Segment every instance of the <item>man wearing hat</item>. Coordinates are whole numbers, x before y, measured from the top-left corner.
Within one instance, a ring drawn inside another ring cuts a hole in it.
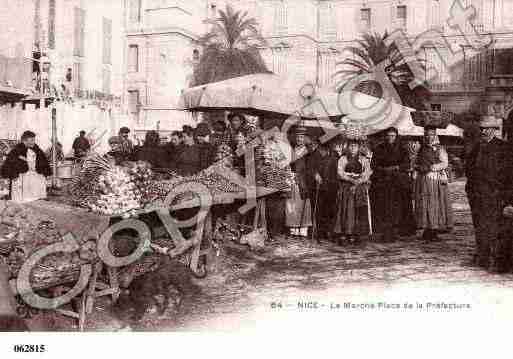
[[[121,127],[119,131],[119,137],[121,141],[120,145],[121,149],[120,150],[122,153],[125,161],[128,161],[133,160],[134,151],[134,147],[132,142],[129,138],[130,130],[128,127]]]
[[[471,208],[476,240],[476,253],[474,257],[474,263],[483,268],[488,268],[493,271],[503,272],[508,270],[507,241],[499,241],[498,237],[502,220],[503,200],[508,185],[507,180],[508,167],[507,162],[507,148],[505,142],[498,138],[502,120],[491,116],[483,116],[479,124],[480,128],[480,139],[471,150],[466,161],[466,171],[467,179],[466,190]]]
[[[115,164],[117,165],[121,164],[124,160],[124,158],[121,145],[122,141],[122,139],[118,136],[113,136],[109,138],[108,143],[110,147],[110,151],[105,155],[113,160],[114,160]]]
[[[334,219],[336,212],[336,202],[332,199],[336,196],[338,189],[338,179],[337,170],[338,158],[332,153],[327,143],[320,143],[308,158],[308,165],[310,196],[312,200],[313,214],[315,221],[315,231],[319,238],[331,239],[334,225]]]
[[[81,130],[78,137],[76,137],[73,143],[72,147],[74,151],[74,154],[76,158],[82,158],[86,156],[91,147],[89,140],[86,137],[86,132],[82,130]]]
[[[194,132],[196,140],[196,146],[199,156],[199,171],[203,170],[207,168],[213,164],[215,160],[216,150],[214,146],[210,143],[210,139],[211,131],[207,123],[199,123],[197,127]]]

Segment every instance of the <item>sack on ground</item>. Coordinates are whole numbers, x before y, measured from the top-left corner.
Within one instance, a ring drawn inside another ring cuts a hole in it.
[[[267,238],[267,231],[263,228],[259,228],[247,234],[241,236],[240,243],[243,244],[247,244],[250,246],[251,250],[256,250],[261,249],[265,246],[265,242]]]

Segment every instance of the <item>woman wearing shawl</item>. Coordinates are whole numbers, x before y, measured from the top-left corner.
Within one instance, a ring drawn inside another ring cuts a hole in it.
[[[426,240],[437,240],[437,232],[449,230],[452,226],[452,220],[451,207],[448,196],[448,177],[447,173],[448,163],[448,157],[447,153],[440,143],[434,127],[425,127],[425,133],[424,142],[419,151],[416,162],[415,167],[417,174],[415,182],[415,214],[418,227],[424,229],[423,238]]]
[[[50,176],[52,172],[49,162],[44,153],[35,143],[36,134],[30,131],[26,131],[22,134],[21,141],[9,153],[5,162],[2,167],[1,171],[2,177],[7,178],[11,180],[11,200],[18,202],[28,202],[46,198],[46,177]]]
[[[302,127],[297,127],[296,132],[296,146],[293,151],[291,166],[294,178],[291,191],[291,198],[287,199],[286,206],[286,224],[293,236],[308,237],[308,228],[312,226],[312,215],[311,204],[309,196],[310,192],[308,186],[308,181],[307,161],[308,149],[306,145],[307,140],[306,133],[306,128]]]
[[[394,241],[398,235],[414,235],[416,232],[416,226],[413,211],[412,191],[413,185],[410,180],[408,172],[410,169],[410,161],[408,152],[401,142],[396,128],[392,127],[385,130],[385,141],[379,144],[375,149],[373,158],[371,162],[371,166],[373,170],[371,192],[371,197],[374,229],[376,233],[383,234],[384,241],[389,242]]]
[[[338,162],[338,174],[341,180],[337,201],[337,214],[335,228],[335,233],[339,235],[339,245],[343,235],[352,243],[358,240],[361,235],[366,235],[370,233],[369,210],[369,199],[368,195],[369,181],[372,171],[370,165],[370,160],[366,157],[360,154],[360,141],[356,139],[352,139],[348,141],[347,154],[342,155]]]

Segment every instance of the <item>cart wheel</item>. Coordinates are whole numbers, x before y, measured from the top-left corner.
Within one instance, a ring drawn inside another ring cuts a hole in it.
[[[206,260],[206,255],[204,255],[200,257],[197,269],[193,271],[193,273],[196,278],[202,279],[206,277],[208,273],[207,271]]]

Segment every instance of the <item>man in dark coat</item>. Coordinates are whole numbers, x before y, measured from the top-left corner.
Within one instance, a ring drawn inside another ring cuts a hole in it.
[[[83,131],[80,131],[79,135],[74,141],[72,147],[73,148],[75,157],[79,159],[85,157],[90,149],[90,145],[89,141],[85,136],[86,132],[82,130]]]
[[[371,187],[370,192],[372,206],[373,222],[376,233],[383,233],[384,241],[394,241],[397,234],[406,235],[411,235],[415,234],[416,225],[413,215],[412,192],[412,187],[408,172],[410,165],[408,153],[406,149],[399,140],[397,129],[392,127],[385,131],[385,141],[377,146],[374,151],[371,166],[373,173],[371,180]]]
[[[182,133],[179,131],[173,131],[170,137],[170,141],[164,146],[166,151],[167,160],[168,168],[172,169],[176,169],[176,162],[180,151],[182,147]]]
[[[52,176],[52,170],[44,152],[39,148],[35,142],[36,134],[30,131],[26,131],[22,134],[21,141],[9,153],[0,171],[2,177],[11,180],[10,193],[11,199],[18,201],[32,200],[46,197],[46,182],[45,177]],[[35,155],[35,160],[33,163],[29,157]],[[27,155],[30,150],[31,156]]]
[[[210,138],[211,132],[209,126],[205,123],[199,123],[195,131],[196,143],[196,147],[198,151],[199,155],[199,171],[203,170],[211,166],[215,162],[216,154],[216,149],[210,142]]]
[[[160,137],[157,131],[151,130],[146,133],[144,145],[136,151],[135,157],[137,161],[143,161],[148,163],[154,168],[167,168],[169,167],[168,163],[167,152],[165,148],[160,145]]]
[[[2,166],[1,171],[2,178],[15,179],[21,174],[28,172],[29,169],[27,161],[23,159],[27,157],[27,152],[29,148],[36,153],[36,172],[46,177],[51,176],[52,172],[48,159],[44,153],[36,143],[27,143],[27,140],[35,139],[35,135],[30,131],[26,131],[22,136],[22,141],[15,146],[8,154],[6,160]]]
[[[333,222],[336,212],[336,204],[335,200],[338,188],[337,171],[338,158],[330,152],[328,144],[320,144],[314,152],[307,157],[310,197],[313,201],[312,208],[314,212],[317,237],[330,239],[332,235],[334,223]]]
[[[122,153],[122,157],[127,161],[133,161],[135,152],[133,143],[130,139],[129,137],[130,133],[130,129],[127,127],[121,127],[119,131],[120,146],[120,150]]]
[[[498,241],[503,218],[504,199],[507,198],[508,186],[509,169],[506,143],[497,137],[500,126],[500,120],[490,116],[484,116],[480,123],[481,137],[479,141],[470,152],[466,161],[466,171],[467,179],[466,190],[471,208],[476,240],[476,253],[474,257],[474,263],[483,268],[501,272],[506,271],[507,246],[509,241]]]
[[[184,176],[189,176],[194,174],[200,171],[200,163],[199,152],[197,147],[194,141],[194,130],[188,126],[184,126],[184,129],[182,133],[183,137],[183,141],[178,152],[175,157],[176,163],[175,168],[179,175]]]

